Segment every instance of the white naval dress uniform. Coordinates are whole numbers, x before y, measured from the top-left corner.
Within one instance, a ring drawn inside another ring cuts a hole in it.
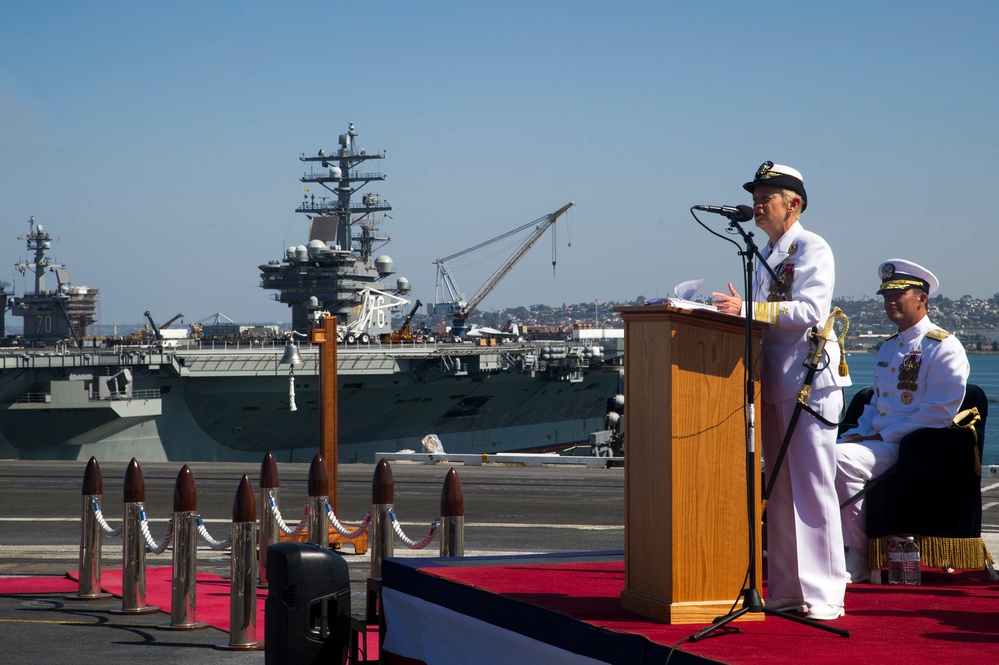
[[[843,438],[856,434],[871,436],[880,433],[883,441],[874,440],[837,444],[837,489],[841,503],[859,492],[870,479],[883,473],[897,461],[899,443],[906,434],[924,427],[940,428],[950,425],[964,399],[970,366],[963,346],[956,337],[937,328],[927,316],[915,325],[888,338],[879,349],[875,374],[875,394],[860,416],[856,427],[844,433]],[[868,541],[862,497],[843,510],[842,517],[845,545],[866,550]]]
[[[801,599],[805,605],[843,606],[845,593],[843,540],[835,485],[836,465],[836,430],[802,410],[779,469],[767,507],[768,559],[768,597]],[[768,474],[772,472],[808,370],[804,364],[810,351],[809,332],[814,325],[821,331],[830,313],[834,284],[834,259],[830,247],[820,236],[807,231],[796,221],[772,248],[770,243],[761,251],[776,273],[790,283],[790,292],[774,293],[781,300],[769,301],[772,278],[763,266],[758,266],[754,291],[754,318],[772,324],[764,333],[761,370],[762,392],[762,452]],[[814,375],[807,405],[831,422],[838,422],[843,406],[842,386],[851,384],[849,377],[839,377],[840,348],[836,343],[825,344],[825,362]]]

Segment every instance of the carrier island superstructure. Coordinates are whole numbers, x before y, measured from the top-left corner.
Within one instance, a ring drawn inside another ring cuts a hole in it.
[[[291,331],[275,340],[211,339],[210,330],[182,339],[150,339],[141,344],[112,343],[86,336],[86,324],[72,329],[53,298],[98,293],[73,287],[64,272],[57,290],[48,292],[38,283],[34,292],[11,300],[10,315],[23,316],[16,303],[30,301],[37,312],[47,298],[54,330],[62,320],[67,327],[41,337],[25,325],[24,346],[0,351],[0,458],[129,460],[152,461],[258,461],[268,449],[280,461],[309,461],[318,449],[318,349],[310,346],[301,335],[322,316],[337,316],[341,339],[337,366],[339,460],[372,462],[376,453],[419,449],[422,438],[435,433],[448,453],[474,453],[555,450],[587,442],[589,433],[603,428],[608,398],[619,391],[619,368],[596,340],[513,341],[496,344],[421,339],[392,330],[392,312],[411,314],[408,280],[396,276],[392,259],[376,252],[389,240],[379,226],[391,206],[378,193],[360,190],[385,178],[369,166],[386,155],[359,150],[353,123],[334,149],[299,158],[309,166],[301,181],[326,190],[329,197],[308,192],[296,210],[310,217],[309,243],[288,248],[283,258],[260,265],[261,285],[292,308]],[[44,266],[51,241],[43,239],[32,263]],[[299,364],[284,363],[287,342],[297,343]]]

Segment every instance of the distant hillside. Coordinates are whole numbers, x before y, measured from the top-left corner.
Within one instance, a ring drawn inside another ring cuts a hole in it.
[[[553,305],[540,304],[497,310],[480,309],[472,313],[468,320],[481,326],[500,328],[511,322],[527,325],[550,326],[566,329],[576,324],[602,328],[620,328],[624,324],[614,312],[614,307],[644,305],[647,297],[639,296],[631,302],[616,301]],[[956,300],[939,295],[930,298],[930,318],[939,326],[958,335],[969,349],[999,350],[999,293],[987,300],[977,300],[965,295]],[[882,299],[837,298],[832,302],[846,314],[850,321],[847,343],[850,348],[876,348],[882,339],[896,331],[885,316]],[[97,323],[89,331],[92,336],[126,335],[146,327],[145,323],[111,324]],[[452,323],[444,316],[427,317],[424,309],[414,317],[412,325],[417,328],[442,329]],[[6,321],[6,334],[21,334],[22,319],[8,315]],[[276,325],[284,329],[290,328],[290,318],[284,321],[238,322],[245,325]],[[406,312],[400,312],[394,319],[400,324]],[[181,328],[188,324],[178,321],[170,327]]]

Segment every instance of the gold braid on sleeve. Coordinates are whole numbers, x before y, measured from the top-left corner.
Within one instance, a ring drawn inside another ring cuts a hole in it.
[[[754,303],[754,319],[765,322],[779,328],[781,316],[784,310],[784,302],[758,302]]]

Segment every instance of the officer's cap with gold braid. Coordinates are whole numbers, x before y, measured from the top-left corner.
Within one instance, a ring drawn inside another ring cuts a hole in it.
[[[882,284],[876,294],[882,294],[886,291],[913,288],[919,288],[930,294],[937,290],[939,283],[934,274],[925,268],[911,261],[900,259],[890,259],[879,265],[878,272]]]
[[[743,185],[744,189],[752,194],[757,185],[765,185],[790,190],[801,196],[802,201],[801,212],[807,208],[807,198],[801,173],[793,168],[767,161],[760,166],[755,175],[754,180]]]

